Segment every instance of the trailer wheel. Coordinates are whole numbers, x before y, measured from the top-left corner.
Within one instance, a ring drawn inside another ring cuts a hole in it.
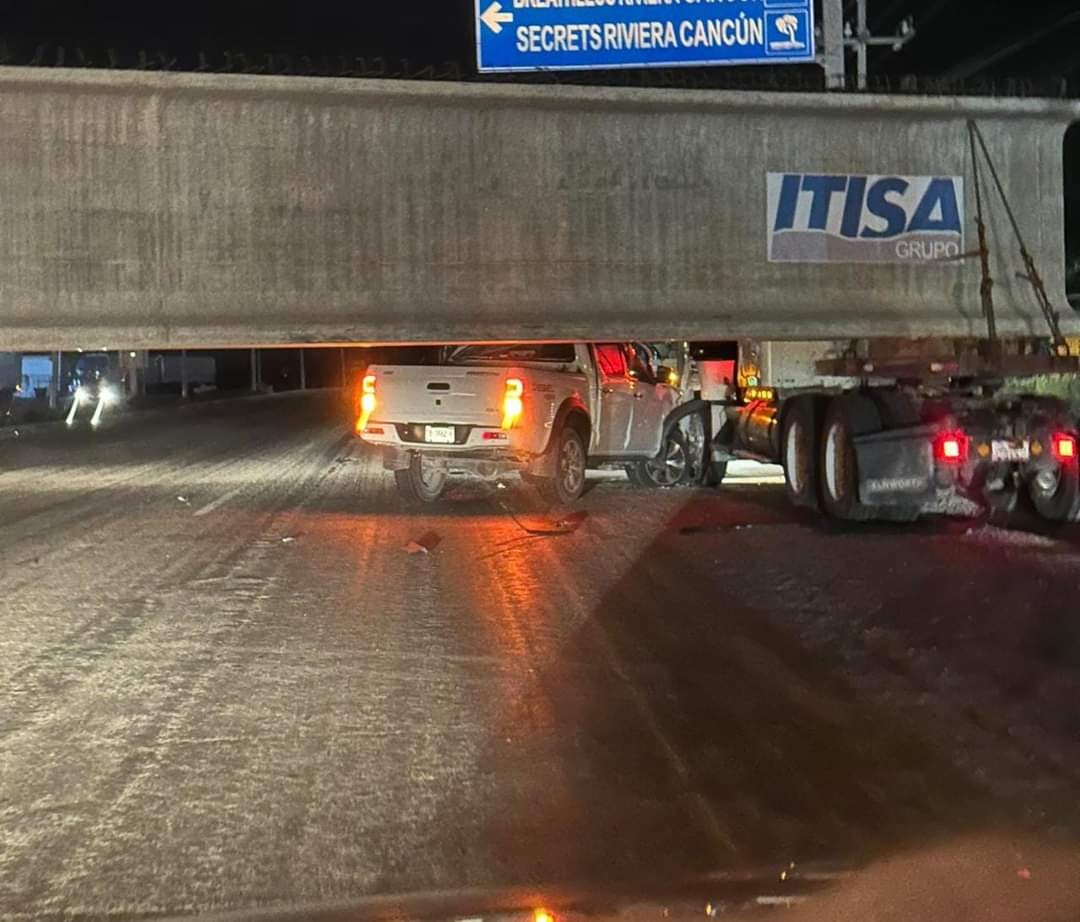
[[[435,502],[442,496],[449,478],[445,469],[433,465],[419,454],[413,454],[408,469],[394,471],[396,484],[401,497],[410,504],[430,504]]]
[[[1027,480],[1027,494],[1036,513],[1046,521],[1057,523],[1071,522],[1080,519],[1080,468],[1074,463],[1041,471]]]
[[[859,395],[846,395],[831,400],[827,408],[821,437],[819,470],[820,494],[824,511],[833,518],[850,521],[864,521],[873,517],[875,511],[858,501],[858,475],[855,451],[852,442],[852,437],[880,430],[881,426],[880,416],[872,401]]]
[[[786,491],[789,499],[794,505],[817,509],[819,504],[817,478],[817,450],[818,416],[813,397],[792,398],[784,412],[781,430],[781,459],[784,470]]]

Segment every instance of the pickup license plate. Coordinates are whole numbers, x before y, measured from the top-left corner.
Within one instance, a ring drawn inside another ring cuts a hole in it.
[[[991,443],[991,457],[992,461],[1011,462],[1025,462],[1030,460],[1030,444],[1028,440],[994,439]]]
[[[456,440],[455,426],[447,426],[427,425],[425,428],[425,442],[439,444],[454,444]]]

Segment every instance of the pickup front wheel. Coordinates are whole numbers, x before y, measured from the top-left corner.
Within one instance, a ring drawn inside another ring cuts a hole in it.
[[[448,477],[447,470],[418,454],[413,454],[408,469],[394,471],[397,488],[402,498],[411,504],[428,504],[436,502],[441,496],[445,489]]]
[[[534,482],[541,496],[551,503],[566,505],[573,503],[581,496],[584,490],[587,459],[585,448],[581,437],[576,430],[567,426],[560,431],[557,442],[554,447],[556,454],[554,461],[555,477],[538,477]]]
[[[667,435],[657,458],[646,461],[636,462],[628,468],[628,474],[632,482],[640,485],[652,487],[671,487],[686,484],[690,479],[691,468],[690,449],[686,438],[678,427],[674,427]]]

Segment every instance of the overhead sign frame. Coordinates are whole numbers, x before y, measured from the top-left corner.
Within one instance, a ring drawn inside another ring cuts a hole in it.
[[[478,70],[482,73],[494,73],[672,67],[733,66],[747,64],[816,64],[813,0],[674,0],[668,3],[639,0],[474,0]]]

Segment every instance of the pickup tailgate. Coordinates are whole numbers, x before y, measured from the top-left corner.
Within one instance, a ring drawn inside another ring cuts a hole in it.
[[[368,368],[368,374],[375,374],[377,404],[371,420],[392,423],[450,423],[481,426],[499,426],[506,378],[511,376],[509,369],[460,366],[375,366]]]

